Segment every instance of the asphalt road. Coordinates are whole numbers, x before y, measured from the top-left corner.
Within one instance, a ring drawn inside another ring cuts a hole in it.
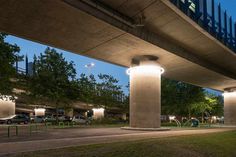
[[[235,128],[222,128],[200,129],[189,129],[191,130],[176,129],[168,131],[143,131],[123,130],[119,128],[72,128],[70,129],[53,129],[49,131],[45,132],[41,132],[33,134],[30,136],[21,137],[17,137],[9,139],[1,138],[6,140],[1,140],[0,145],[0,156],[3,156],[7,154],[23,152],[31,151],[52,149],[59,148],[83,145],[105,143],[131,141],[152,138],[160,138],[167,137],[188,135],[197,134],[203,134],[236,130]]]

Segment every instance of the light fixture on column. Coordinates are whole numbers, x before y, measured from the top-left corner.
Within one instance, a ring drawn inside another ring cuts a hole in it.
[[[126,70],[126,74],[129,75],[130,75],[131,71],[135,70],[136,71],[137,70],[143,72],[149,72],[156,71],[156,70],[160,71],[160,74],[163,74],[164,72],[164,68],[161,67],[157,65],[143,65],[139,66],[131,67]]]
[[[161,125],[161,118],[160,120],[161,114],[161,74],[164,73],[164,69],[159,65],[158,61],[158,57],[150,55],[143,55],[141,56],[137,56],[132,59],[131,64],[131,68],[127,69],[126,73],[129,75],[130,81],[130,105],[129,109],[130,109],[129,127],[123,128],[126,129],[150,130],[162,130]]]
[[[232,88],[228,88],[224,89],[224,93],[222,93],[222,96],[227,97],[233,96],[236,97],[236,87]]]
[[[44,108],[36,108],[34,109],[35,115],[36,116],[44,116],[45,114],[46,109]]]
[[[132,66],[126,70],[127,75],[130,75],[132,71],[140,72],[144,74],[147,73],[159,72],[159,74],[163,74],[164,72],[164,68],[163,68],[157,63],[158,57],[153,56],[149,55],[145,55],[143,56],[138,56],[132,59]]]
[[[235,116],[236,110],[236,89],[235,87],[231,87],[231,88],[224,89],[224,95],[223,93],[224,97],[224,125],[236,126],[236,114]]]

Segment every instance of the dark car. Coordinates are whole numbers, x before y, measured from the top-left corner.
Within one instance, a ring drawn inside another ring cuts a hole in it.
[[[30,119],[31,122],[34,123],[43,123],[45,119],[45,117],[43,116],[31,116]]]
[[[0,123],[4,123],[9,124],[15,123],[20,124],[21,123],[28,124],[30,120],[31,119],[27,116],[22,114],[16,114],[18,115],[13,115],[8,117],[2,118],[0,118]]]

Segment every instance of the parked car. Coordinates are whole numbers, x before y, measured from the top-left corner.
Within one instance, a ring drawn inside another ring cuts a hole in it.
[[[55,122],[56,120],[56,116],[54,115],[49,115],[44,118],[44,122]]]
[[[78,116],[74,116],[72,119],[72,122],[74,122],[78,124],[87,124],[85,125],[91,124],[91,120],[87,119],[83,116],[81,115],[76,115]]]
[[[68,116],[62,115],[58,115],[58,121],[65,122],[70,122],[72,118]],[[56,115],[49,115],[44,118],[44,122],[56,122]]]
[[[0,123],[10,124],[15,123],[20,124],[21,123],[28,124],[30,122],[30,118],[28,116],[21,114],[15,114],[17,115],[8,116],[10,117],[0,118]]]
[[[65,122],[69,122],[73,119],[71,117],[64,115],[59,115],[58,118],[59,121]]]
[[[45,119],[45,117],[43,116],[32,116],[31,118],[30,116],[30,121],[36,123],[43,123]]]

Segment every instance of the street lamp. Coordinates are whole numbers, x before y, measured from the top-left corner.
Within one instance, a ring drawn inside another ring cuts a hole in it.
[[[92,62],[90,63],[85,65],[85,68],[89,69],[88,70],[88,75],[89,77],[91,73],[91,69],[96,65]]]

